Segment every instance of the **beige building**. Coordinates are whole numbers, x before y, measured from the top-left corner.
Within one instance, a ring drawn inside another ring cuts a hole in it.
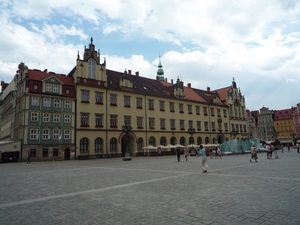
[[[178,79],[169,82],[164,77],[164,73],[160,61],[156,79],[151,79],[140,76],[138,71],[132,74],[131,70],[118,72],[106,69],[106,60],[100,63],[100,53],[96,51],[92,38],[89,46],[85,50],[82,60],[78,53],[76,65],[68,75],[74,78],[76,89],[76,129],[75,142],[77,158],[88,158],[124,156],[127,151],[131,156],[155,154],[155,149],[149,152],[143,148],[149,145],[156,146],[161,145],[166,146],[179,144],[184,146],[192,144],[222,143],[235,137],[242,139],[248,139],[247,126],[247,119],[245,110],[245,99],[233,80],[232,86],[213,91],[208,88],[204,90],[194,89],[190,83],[186,85]],[[195,129],[193,134],[188,132],[189,127]]]

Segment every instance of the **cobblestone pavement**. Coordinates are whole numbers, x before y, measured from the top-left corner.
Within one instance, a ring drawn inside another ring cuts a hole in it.
[[[208,159],[209,169],[207,173],[202,173],[199,156],[188,157],[187,163],[181,155],[181,162],[177,162],[176,156],[152,157],[134,157],[132,161],[124,161],[120,158],[74,161],[17,163],[0,164],[0,225],[13,224],[46,224],[85,224],[89,225],[96,224],[173,224],[296,224],[300,224],[300,156],[294,148],[289,154],[286,148],[284,153],[278,152],[279,159],[268,160],[265,153],[258,153],[258,162],[249,162],[250,154],[224,156],[220,159]]]

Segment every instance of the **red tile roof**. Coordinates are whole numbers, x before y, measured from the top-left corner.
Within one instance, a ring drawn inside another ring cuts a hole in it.
[[[280,110],[276,110],[274,116],[274,120],[275,120],[291,119],[292,117],[292,109],[284,109]]]

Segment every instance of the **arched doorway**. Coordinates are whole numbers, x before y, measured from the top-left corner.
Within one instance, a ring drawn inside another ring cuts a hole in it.
[[[64,151],[64,160],[70,160],[70,149],[68,148],[67,147]]]
[[[126,155],[127,151],[130,155],[131,156],[133,155],[133,151],[132,147],[133,139],[132,135],[128,134],[127,134],[123,135],[123,136],[121,140],[121,143],[122,157],[125,157],[125,153]]]
[[[218,143],[221,144],[224,142],[224,137],[221,135],[219,135],[218,138]]]

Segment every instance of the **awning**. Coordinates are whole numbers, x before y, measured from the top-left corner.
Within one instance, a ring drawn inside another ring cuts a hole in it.
[[[291,140],[280,140],[280,143],[284,144],[287,143],[293,143],[293,141]]]

